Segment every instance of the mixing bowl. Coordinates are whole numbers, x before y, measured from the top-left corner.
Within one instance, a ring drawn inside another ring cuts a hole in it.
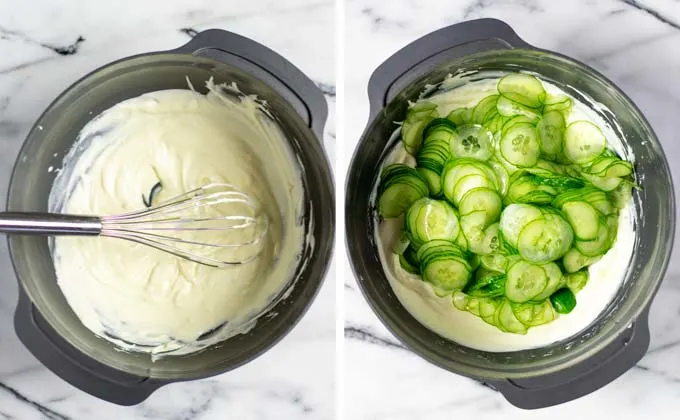
[[[356,149],[349,169],[346,186],[345,218],[348,252],[358,284],[369,304],[388,329],[413,351],[438,366],[481,381],[497,389],[514,405],[525,408],[535,408],[553,405],[579,397],[605,385],[633,366],[645,353],[649,345],[648,309],[664,275],[670,257],[675,226],[674,193],[668,165],[660,144],[648,122],[627,96],[601,74],[582,63],[556,53],[534,48],[519,38],[509,26],[499,20],[483,19],[446,27],[421,38],[394,54],[373,73],[368,88],[370,107],[369,122]],[[421,324],[404,308],[394,293],[383,271],[373,234],[378,223],[372,195],[382,163],[394,143],[399,141],[394,122],[404,120],[408,102],[417,100],[422,92],[441,83],[448,75],[475,71],[502,73],[521,71],[533,72],[578,99],[590,98],[606,107],[595,111],[625,139],[626,154],[635,156],[637,179],[642,188],[634,193],[636,243],[622,286],[603,312],[585,329],[576,335],[548,346],[527,350],[507,352],[491,352],[476,350],[443,338]]]
[[[252,360],[274,345],[299,321],[320,288],[330,257],[334,232],[334,201],[331,171],[321,141],[328,110],[322,92],[303,74],[289,62],[265,47],[241,36],[221,30],[208,30],[197,35],[187,44],[175,50],[143,54],[123,59],[96,70],[75,83],[56,99],[35,123],[18,155],[10,183],[7,206],[9,211],[47,211],[48,195],[56,174],[47,167],[61,167],[61,160],[72,145],[83,126],[93,117],[121,101],[149,92],[166,89],[187,89],[187,76],[203,94],[202,83],[212,77],[216,83],[235,82],[244,94],[254,94],[268,103],[273,118],[283,131],[302,169],[305,203],[303,221],[306,233],[302,254],[293,279],[251,330],[196,353],[180,356],[169,356],[153,362],[148,354],[121,351],[109,342],[96,336],[82,325],[67,303],[58,286],[47,238],[32,236],[10,236],[8,240],[11,257],[20,286],[20,299],[15,315],[15,329],[21,341],[43,364],[67,381],[86,392],[115,403],[129,405],[139,403],[160,386],[173,382],[207,377],[227,371]]]

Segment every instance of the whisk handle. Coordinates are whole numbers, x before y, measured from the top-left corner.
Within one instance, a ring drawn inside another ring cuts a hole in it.
[[[0,212],[0,232],[5,233],[35,234],[40,235],[100,235],[102,228],[101,220],[97,217],[35,212]]]

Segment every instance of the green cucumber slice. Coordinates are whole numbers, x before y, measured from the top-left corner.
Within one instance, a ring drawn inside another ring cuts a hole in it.
[[[415,252],[409,247],[404,253],[399,255],[399,262],[401,267],[406,271],[411,274],[415,274],[416,275],[420,274],[419,266],[415,258]]]
[[[452,240],[459,234],[460,226],[455,211],[451,205],[442,200],[437,200],[426,197],[414,202],[412,206],[408,209],[405,220],[412,239],[417,246],[423,243],[439,239]]]
[[[505,97],[513,101],[532,108],[540,108],[546,97],[546,93],[540,80],[531,75],[520,73],[511,73],[500,79],[497,86],[499,92]]]
[[[497,316],[498,322],[507,332],[518,334],[526,334],[528,329],[527,326],[518,320],[513,311],[511,304],[507,299],[499,307]]]
[[[382,217],[387,218],[398,217],[412,205],[415,201],[428,195],[429,189],[426,183],[420,176],[416,170],[405,165],[401,165],[402,167],[391,170],[391,174],[384,177],[379,188],[378,211]]]
[[[487,128],[476,125],[466,125],[460,127],[458,131],[458,135],[451,139],[450,146],[452,156],[459,158],[470,158],[485,161],[489,159],[492,155],[493,149],[492,145],[493,139],[493,134]]]
[[[576,305],[576,299],[574,293],[568,288],[562,288],[554,293],[550,296],[550,300],[556,312],[562,314],[568,314],[573,310]]]
[[[460,202],[459,210],[462,217],[476,211],[482,211],[486,212],[486,223],[488,224],[498,219],[502,208],[502,199],[496,191],[489,188],[474,188],[466,193]]]
[[[453,293],[452,298],[452,302],[455,308],[462,311],[466,311],[466,309],[470,300],[470,297],[464,293],[460,291],[457,291]]]
[[[493,183],[486,176],[477,174],[471,174],[463,177],[458,181],[453,190],[453,193],[451,199],[456,206],[460,206],[461,201],[466,194],[470,191],[477,188],[484,188],[493,189],[494,187]]]
[[[555,159],[558,154],[562,151],[563,137],[566,126],[565,120],[562,113],[558,111],[550,111],[543,114],[543,117],[537,125],[537,129],[539,136],[541,153],[551,159]]]
[[[549,298],[551,294],[566,284],[566,280],[563,275],[562,272],[557,264],[552,262],[542,265],[542,266],[548,278],[548,283],[543,291],[534,297],[532,300],[539,302],[543,301]]]
[[[472,117],[472,121],[476,124],[481,125],[494,116],[496,112],[496,102],[498,101],[499,95],[491,95],[482,99],[475,107],[473,111]]]
[[[510,175],[503,165],[499,162],[493,158],[485,162],[490,166],[494,172],[498,181],[497,190],[502,195],[506,195],[508,188],[508,183]]]
[[[626,183],[622,183],[619,187],[607,193],[610,201],[618,209],[624,209],[632,199],[632,189],[630,185]]]
[[[505,295],[511,301],[517,303],[522,303],[530,301],[536,296],[543,292],[548,284],[548,278],[543,267],[523,260],[519,260],[508,269],[505,285]]]
[[[458,108],[453,110],[447,115],[447,119],[454,123],[456,126],[460,126],[472,123],[473,121],[473,110],[469,108],[463,107],[465,108]]]
[[[500,143],[500,151],[503,158],[513,165],[520,167],[527,167],[534,166],[537,162],[540,155],[540,145],[537,132],[534,126],[530,124],[523,123],[514,125],[503,134]]]
[[[517,248],[521,256],[526,260],[534,263],[541,264],[548,263],[564,256],[573,243],[574,235],[573,231],[569,223],[560,216],[552,214],[546,214],[541,218],[537,219],[527,224],[521,231],[518,238]]]
[[[442,258],[435,259],[426,264],[421,266],[423,280],[431,284],[438,289],[443,291],[450,292],[463,289],[469,280],[471,275],[468,266],[461,259],[453,257],[449,258],[442,257]]]
[[[517,248],[518,240],[520,233],[526,225],[535,220],[542,218],[543,214],[537,207],[526,204],[511,204],[502,211],[500,219],[500,229],[503,235],[504,240],[512,247]]]
[[[497,101],[496,106],[498,114],[504,117],[509,118],[520,116],[527,118],[532,124],[537,122],[539,120],[540,116],[539,110],[531,108],[510,99],[505,96],[501,96]]]
[[[406,119],[402,125],[401,130],[401,138],[405,148],[410,154],[415,155],[418,151],[422,142],[422,135],[425,128],[430,122],[438,116],[437,109],[437,105],[429,102],[416,102],[407,112]]]
[[[596,238],[599,230],[600,213],[591,205],[589,203],[581,201],[572,201],[566,203],[561,207],[566,219],[572,227],[575,236],[580,240],[592,240]]]
[[[566,95],[562,94],[553,96],[548,94],[543,107],[544,113],[555,111],[560,111],[564,113],[568,113],[571,109],[573,105],[572,99]]]
[[[465,292],[470,296],[479,297],[492,297],[503,296],[505,289],[505,273],[492,271],[482,268],[480,268],[476,271],[474,280],[466,286]]]
[[[511,304],[513,312],[518,320],[528,327],[539,326],[550,322],[555,319],[555,312],[549,300],[545,300],[540,303],[523,303],[519,304],[515,303]]]
[[[567,273],[574,273],[595,263],[601,259],[601,256],[590,257],[582,254],[575,248],[571,248],[565,255],[562,260],[562,263]]]
[[[609,230],[606,219],[602,215],[598,225],[598,232],[596,237],[594,240],[586,241],[576,240],[574,243],[575,248],[583,255],[587,257],[597,257],[605,254],[608,250],[611,243]]]
[[[607,192],[612,191],[619,187],[623,182],[623,178],[614,177],[610,178],[604,177],[600,177],[592,175],[586,173],[582,173],[582,175],[587,181],[591,182],[594,186],[603,191]]]
[[[604,135],[598,127],[589,121],[577,121],[568,125],[564,134],[564,150],[566,157],[573,162],[581,165],[591,162],[604,151],[607,143]]]
[[[466,251],[468,250],[469,246],[468,242],[462,228],[461,229],[459,233],[453,242],[458,246],[461,250]],[[461,222],[462,225],[462,219],[460,222]]]
[[[418,167],[416,169],[420,176],[425,181],[427,185],[431,195],[436,197],[441,195],[441,179],[440,174],[428,168]]]
[[[588,269],[584,269],[573,273],[566,274],[566,285],[574,294],[578,292],[584,288],[589,278],[589,273]]]
[[[488,270],[498,272],[505,273],[507,269],[508,259],[507,257],[501,254],[489,254],[487,255],[482,255],[480,258],[480,265]]]

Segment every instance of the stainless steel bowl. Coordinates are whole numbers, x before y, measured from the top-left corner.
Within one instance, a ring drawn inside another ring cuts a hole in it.
[[[576,398],[605,385],[633,366],[646,352],[649,342],[647,315],[650,303],[663,278],[671,252],[675,223],[674,194],[669,168],[660,144],[648,122],[629,98],[601,74],[583,64],[559,54],[534,48],[519,38],[508,25],[496,20],[484,19],[454,25],[430,34],[412,43],[391,57],[374,72],[368,87],[371,110],[369,122],[355,151],[348,174],[346,189],[346,230],[348,251],[358,283],[369,304],[386,326],[414,352],[435,364],[456,373],[479,379],[497,388],[513,404],[526,408],[544,407]],[[391,147],[390,138],[395,129],[394,122],[404,120],[408,100],[416,100],[426,87],[439,84],[450,74],[469,71],[512,72],[521,70],[534,72],[577,98],[584,95],[604,105],[609,111],[597,112],[607,121],[620,128],[627,152],[635,156],[637,178],[643,189],[634,192],[636,243],[624,282],[614,299],[589,327],[574,336],[548,346],[529,350],[497,353],[476,350],[443,338],[419,323],[401,304],[390,287],[380,262],[373,233],[376,228],[375,203],[370,199],[382,163]]]
[[[121,404],[137,404],[160,386],[172,382],[208,377],[230,370],[257,357],[276,343],[299,321],[320,288],[331,254],[334,232],[334,201],[331,171],[321,143],[327,113],[326,102],[320,90],[294,66],[272,51],[257,43],[226,31],[212,30],[200,33],[187,44],[175,50],[138,55],[109,64],[82,78],[55,100],[38,120],[28,136],[17,158],[8,192],[8,211],[46,211],[48,196],[56,173],[47,171],[48,166],[60,167],[62,158],[72,145],[82,127],[94,116],[123,100],[148,92],[171,88],[187,89],[186,76],[195,81],[204,81],[213,76],[216,83],[236,82],[243,93],[254,94],[267,101],[274,118],[283,131],[303,170],[305,205],[303,221],[308,236],[293,281],[265,316],[260,317],[254,329],[194,354],[167,357],[153,362],[148,354],[122,352],[109,342],[96,336],[82,325],[67,303],[57,284],[54,268],[46,237],[9,236],[9,249],[21,292],[15,318],[15,327],[20,339],[41,362],[70,383],[98,397]]]

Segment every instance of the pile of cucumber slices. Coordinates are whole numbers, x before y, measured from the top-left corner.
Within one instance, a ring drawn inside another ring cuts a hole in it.
[[[386,166],[380,174],[377,209],[382,218],[404,217],[403,233],[394,250],[404,270],[420,276],[440,297],[451,296],[455,307],[473,314],[504,332],[525,334],[529,328],[551,322],[557,315],[570,313],[576,305],[576,294],[588,282],[588,266],[598,261],[616,241],[618,214],[630,200],[634,181],[633,165],[617,156],[608,146],[605,137],[597,125],[587,121],[566,122],[573,104],[569,96],[548,96],[541,81],[530,74],[512,73],[498,80],[497,94],[484,97],[475,107],[455,109],[445,118],[439,116],[437,104],[421,100],[410,107],[401,129],[402,146],[416,159],[417,165],[393,164]]]

